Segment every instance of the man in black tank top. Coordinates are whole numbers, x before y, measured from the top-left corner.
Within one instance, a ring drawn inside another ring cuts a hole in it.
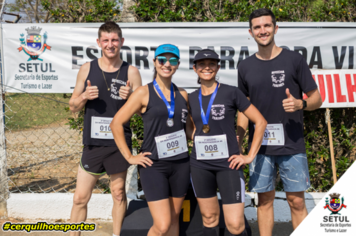
[[[97,42],[102,51],[102,57],[89,63],[85,63],[80,69],[78,73],[76,85],[69,103],[71,112],[77,112],[85,107],[83,138],[84,149],[78,170],[77,180],[77,184],[74,196],[71,218],[72,223],[82,222],[86,220],[88,203],[97,180],[101,175],[107,173],[110,177],[110,187],[114,203],[112,212],[113,222],[113,235],[120,235],[121,227],[125,215],[127,204],[125,191],[126,173],[129,164],[121,154],[115,143],[109,126],[113,117],[116,113],[125,103],[128,98],[135,89],[142,85],[140,73],[136,68],[123,61],[120,57],[120,50],[124,41],[120,27],[114,22],[105,22],[99,29]],[[129,121],[125,126],[125,136],[129,145],[131,142],[131,133]],[[80,232],[71,232],[70,235],[80,235]]]

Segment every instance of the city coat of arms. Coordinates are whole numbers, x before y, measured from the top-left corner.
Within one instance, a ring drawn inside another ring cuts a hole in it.
[[[31,27],[26,29],[27,32],[26,39],[24,34],[20,34],[21,38],[20,39],[21,45],[18,49],[20,53],[22,50],[30,57],[28,61],[34,60],[38,60],[43,61],[43,59],[39,58],[40,55],[46,51],[46,49],[51,50],[51,46],[50,46],[46,44],[47,36],[47,32],[44,33],[43,37],[43,39],[41,34],[40,33],[42,29],[42,28],[34,26]]]

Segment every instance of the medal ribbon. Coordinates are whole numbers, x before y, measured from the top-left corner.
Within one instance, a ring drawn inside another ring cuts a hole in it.
[[[218,82],[214,92],[213,93],[210,99],[208,106],[206,116],[205,114],[202,105],[202,93],[200,88],[199,95],[199,100],[201,112],[201,117],[204,125],[207,125],[208,123],[209,118],[212,105],[217,93],[219,85],[219,83]]]
[[[174,115],[175,103],[174,92],[174,88],[172,82],[171,85],[171,104],[169,104],[162,92],[156,80],[154,80],[153,83],[162,100],[164,101],[167,107],[168,112],[169,116],[168,114],[169,119],[172,119]]]

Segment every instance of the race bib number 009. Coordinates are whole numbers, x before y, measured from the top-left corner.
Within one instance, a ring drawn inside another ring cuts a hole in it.
[[[229,156],[226,135],[217,135],[213,136],[195,136],[195,144],[196,154],[197,160],[208,160],[221,159],[228,158]]]
[[[113,136],[110,128],[110,124],[113,118],[102,117],[98,117],[92,116],[91,123],[91,138],[96,139],[113,139]]]
[[[175,132],[155,137],[159,160],[160,159],[171,157],[188,151],[186,137],[184,130],[180,130],[180,131]]]
[[[268,124],[264,133],[262,145],[273,146],[283,146],[285,143],[284,133],[283,124]]]

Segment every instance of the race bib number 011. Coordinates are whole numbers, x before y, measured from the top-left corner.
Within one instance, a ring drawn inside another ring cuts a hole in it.
[[[284,133],[283,124],[268,124],[264,133],[262,145],[273,146],[283,146],[285,143]]]
[[[96,139],[113,139],[113,136],[110,128],[110,124],[113,118],[102,117],[98,117],[92,116],[91,123],[91,138]]]
[[[216,135],[214,136],[195,136],[195,145],[197,160],[208,160],[221,159],[228,158],[229,156],[226,135]]]
[[[172,133],[155,137],[159,160],[160,159],[171,157],[188,151],[186,137],[184,130],[182,128],[182,130]]]

